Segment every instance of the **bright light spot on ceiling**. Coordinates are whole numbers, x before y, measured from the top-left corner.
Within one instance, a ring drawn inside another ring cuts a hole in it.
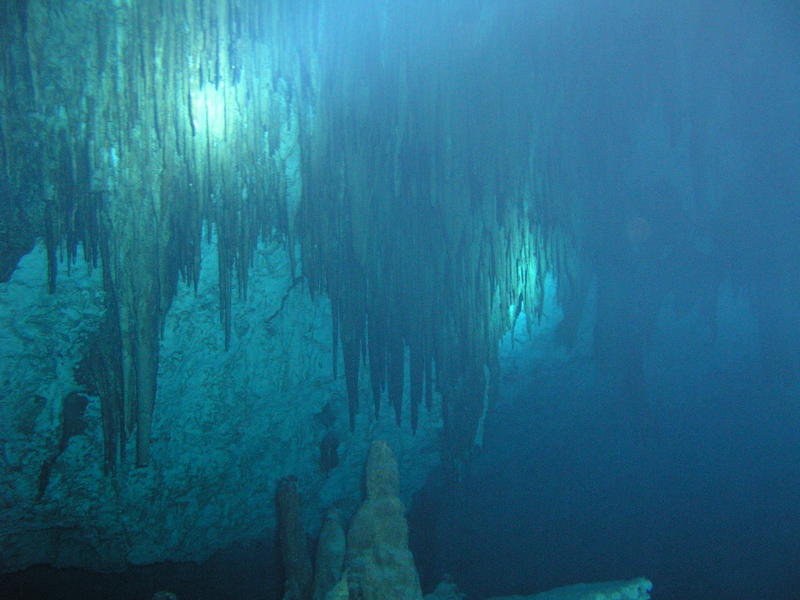
[[[225,100],[225,88],[223,84],[216,86],[208,84],[201,89],[192,93],[192,113],[194,129],[199,132],[206,131],[213,137],[222,138],[225,133],[225,124],[226,111]]]

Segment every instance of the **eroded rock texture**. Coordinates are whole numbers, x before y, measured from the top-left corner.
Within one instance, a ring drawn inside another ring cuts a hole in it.
[[[389,598],[397,600],[422,600],[422,595],[419,579],[408,544],[408,527],[403,503],[398,496],[399,488],[398,464],[386,441],[374,441],[370,448],[366,469],[366,498],[354,517],[348,532],[347,562],[350,597],[366,600],[383,600]]]

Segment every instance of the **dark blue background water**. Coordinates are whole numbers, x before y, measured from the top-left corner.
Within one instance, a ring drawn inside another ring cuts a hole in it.
[[[764,598],[786,600],[800,597],[800,410],[797,384],[769,376],[761,366],[752,321],[745,307],[722,299],[719,320],[726,333],[715,336],[691,325],[693,318],[664,322],[651,342],[646,363],[646,398],[634,412],[615,378],[599,370],[590,355],[560,359],[545,330],[538,342],[517,348],[508,360],[498,408],[488,420],[485,447],[463,482],[434,479],[419,497],[411,520],[424,580],[431,585],[447,572],[474,597],[538,591],[569,583],[648,576],[654,583],[653,599]]]

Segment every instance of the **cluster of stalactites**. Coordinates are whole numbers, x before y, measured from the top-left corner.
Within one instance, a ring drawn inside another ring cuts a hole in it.
[[[276,231],[285,232],[292,257],[297,236],[311,290],[328,294],[332,303],[335,348],[341,347],[352,420],[358,408],[359,365],[367,362],[376,412],[385,395],[401,421],[407,363],[410,421],[416,428],[421,405],[441,391],[450,453],[463,457],[469,450],[496,361],[497,342],[521,306],[533,314],[541,311],[544,274],[570,263],[569,237],[543,174],[551,170],[552,146],[547,142],[535,99],[547,96],[527,74],[532,63],[503,61],[525,34],[505,29],[513,18],[492,19],[480,2],[460,7],[414,0],[357,1],[333,9],[324,3],[277,0],[82,2],[67,11],[52,11],[48,2],[7,2],[0,24],[8,44],[3,68],[2,129],[0,136],[5,175],[16,192],[24,189],[49,249],[52,286],[60,247],[71,261],[81,245],[90,263],[102,262],[108,307],[106,322],[78,372],[84,383],[101,397],[108,466],[120,461],[127,437],[136,431],[138,465],[149,463],[150,425],[156,390],[159,330],[179,280],[197,284],[203,236],[217,239],[221,321],[225,348],[231,343],[231,290],[247,291],[247,274],[257,240]],[[298,213],[287,188],[284,135],[294,120],[300,142],[302,199]]]
[[[360,365],[368,364],[375,412],[387,396],[399,423],[403,409],[404,370],[407,363],[410,424],[416,429],[422,400],[430,406],[434,389],[442,394],[448,450],[457,458],[469,452],[491,383],[485,373],[496,373],[497,343],[522,305],[533,314],[541,314],[545,274],[567,263],[568,242],[539,167],[541,148],[534,139],[533,108],[522,105],[523,92],[510,99],[496,90],[507,87],[516,74],[503,71],[493,62],[501,48],[475,48],[486,40],[477,31],[488,26],[479,15],[465,15],[467,32],[445,27],[453,12],[446,7],[426,8],[426,20],[414,21],[397,2],[358,5],[357,21],[346,10],[329,16],[323,27],[321,92],[316,108],[316,126],[304,145],[304,196],[301,223],[305,272],[313,289],[326,292],[332,300],[334,344],[341,346],[352,423],[359,404],[358,386]]]
[[[136,433],[137,465],[149,463],[150,425],[155,396],[161,323],[181,278],[193,285],[198,281],[202,236],[215,237],[219,255],[220,309],[225,347],[230,343],[232,287],[244,293],[255,244],[264,236],[290,231],[279,139],[293,104],[304,94],[294,37],[304,23],[291,2],[247,0],[169,2],[142,0],[127,3],[81,2],[63,11],[43,1],[7,2],[0,11],[0,24],[6,49],[2,69],[2,175],[14,193],[30,198],[25,209],[48,246],[50,289],[56,286],[56,268],[63,255],[71,265],[81,245],[90,264],[102,262],[108,309],[106,322],[78,372],[84,384],[101,396],[107,467],[117,465],[129,434]],[[311,40],[312,30],[299,40]]]

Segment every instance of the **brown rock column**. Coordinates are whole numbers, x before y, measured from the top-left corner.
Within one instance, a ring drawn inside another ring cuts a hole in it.
[[[399,497],[399,480],[397,463],[389,446],[384,441],[374,441],[370,447],[366,468],[366,497],[351,523],[347,538],[347,576],[351,596],[363,600],[422,600],[422,594],[418,576],[408,544],[408,528],[405,516],[405,508]]]
[[[281,551],[286,579],[284,600],[310,600],[313,582],[313,573],[311,557],[306,542],[306,534],[299,516],[300,500],[296,477],[287,477],[279,481],[276,500],[277,504],[279,536]]]

